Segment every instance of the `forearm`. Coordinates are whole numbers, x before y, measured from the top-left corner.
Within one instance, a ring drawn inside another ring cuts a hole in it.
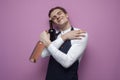
[[[49,52],[45,47],[41,54],[41,57],[44,58],[48,56],[50,56],[50,53]]]
[[[47,46],[45,47],[47,47],[51,44],[52,44],[58,49],[64,42],[62,38],[60,37],[58,38],[52,42],[47,42]],[[49,51],[45,48],[44,47],[43,53],[42,51],[41,57],[44,58],[50,55]]]
[[[69,53],[64,53],[62,52],[58,49],[52,44],[49,45],[48,48],[47,48],[50,53],[54,58],[56,61],[60,63],[63,67],[67,68],[71,66],[76,60],[80,58],[84,51],[86,47],[87,41],[87,34],[86,37],[85,37],[81,40],[73,40],[72,46],[71,47],[68,52]]]

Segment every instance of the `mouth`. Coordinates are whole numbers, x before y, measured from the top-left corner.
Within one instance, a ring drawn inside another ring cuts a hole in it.
[[[58,22],[59,22],[64,18],[60,18],[59,20],[58,18]]]

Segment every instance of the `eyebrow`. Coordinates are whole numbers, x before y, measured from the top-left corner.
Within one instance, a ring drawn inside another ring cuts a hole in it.
[[[64,11],[59,11],[55,14],[60,14],[58,13],[62,12]],[[55,17],[53,16],[55,15],[51,16],[51,17]]]
[[[58,13],[57,11],[57,14],[61,12],[63,11],[59,11]]]

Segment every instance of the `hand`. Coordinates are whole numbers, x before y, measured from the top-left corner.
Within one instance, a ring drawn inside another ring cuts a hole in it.
[[[47,31],[43,31],[40,35],[40,41],[44,43],[43,44],[46,46],[44,47],[48,47],[51,42],[50,39],[50,35]]]
[[[85,31],[81,30],[74,30],[69,32],[68,32],[61,36],[64,41],[68,39],[72,40],[73,39],[81,39],[81,37],[85,37],[85,35],[81,33],[87,33]]]

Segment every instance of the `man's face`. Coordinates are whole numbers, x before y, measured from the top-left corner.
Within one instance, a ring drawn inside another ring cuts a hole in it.
[[[68,15],[63,12],[63,11],[59,9],[55,9],[55,10],[51,12],[50,18],[56,25],[61,26],[68,22]]]

